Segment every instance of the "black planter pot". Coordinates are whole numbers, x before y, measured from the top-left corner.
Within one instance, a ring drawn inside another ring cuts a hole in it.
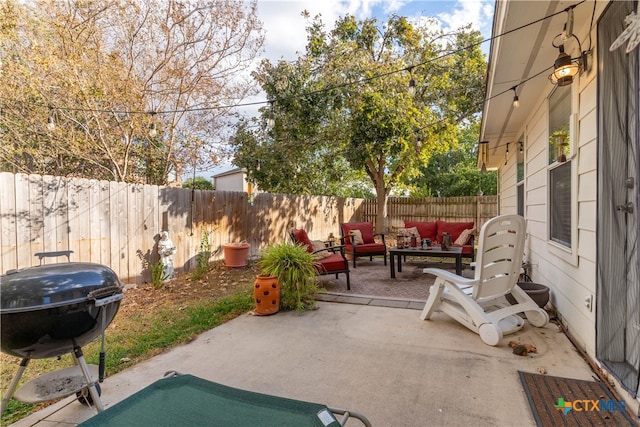
[[[518,282],[517,285],[518,286],[533,299],[540,308],[544,308],[549,300],[549,288],[546,286],[541,284],[530,282]],[[506,300],[514,306],[517,302],[511,294],[506,294]]]

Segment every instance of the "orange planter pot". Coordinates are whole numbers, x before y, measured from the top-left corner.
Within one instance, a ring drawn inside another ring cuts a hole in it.
[[[248,253],[250,247],[250,243],[235,243],[229,244],[222,245],[224,253],[224,265],[227,267],[243,267],[247,265],[247,261]]]
[[[277,313],[279,311],[280,299],[280,287],[276,276],[269,276],[257,275],[254,284],[254,297],[256,306],[255,313],[259,315],[269,315]]]

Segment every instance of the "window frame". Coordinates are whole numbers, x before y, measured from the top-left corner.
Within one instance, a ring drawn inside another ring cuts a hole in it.
[[[525,190],[526,173],[524,144],[525,138],[524,134],[522,134],[516,143],[516,209],[518,214],[526,218],[526,194]],[[522,176],[520,176],[520,168],[522,168]],[[520,151],[522,147],[522,152]]]
[[[547,141],[547,156],[549,160],[547,167],[547,244],[549,252],[573,266],[578,266],[578,226],[578,208],[577,197],[578,187],[577,164],[575,160],[578,150],[579,136],[578,132],[579,124],[577,111],[578,99],[578,84],[577,79],[569,86],[570,110],[568,127],[569,131],[568,146],[565,152],[567,161],[561,162],[556,159],[551,162],[551,144]],[[558,167],[565,166],[569,162],[570,174],[570,209],[570,239],[569,246],[555,240],[552,231],[552,213],[553,201],[551,184],[553,171]],[[552,98],[558,88],[556,86],[547,97],[547,136],[551,138],[551,106]]]

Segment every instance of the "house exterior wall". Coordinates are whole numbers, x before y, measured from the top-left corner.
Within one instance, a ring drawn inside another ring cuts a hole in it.
[[[246,192],[248,187],[245,179],[245,175],[243,171],[238,171],[238,172],[221,176],[215,177],[214,182],[215,189],[218,191],[233,191]]]
[[[597,162],[596,151],[597,127],[595,66],[590,73],[585,73],[572,86],[573,133],[572,138],[572,167],[573,221],[575,225],[572,231],[577,237],[570,252],[549,240],[548,107],[548,98],[554,87],[550,83],[547,93],[542,94],[534,112],[521,130],[525,139],[524,161],[525,165],[525,216],[527,220],[527,240],[525,246],[525,261],[530,263],[529,273],[534,281],[551,287],[551,302],[558,312],[569,332],[590,356],[595,359],[595,339],[596,323],[595,312],[596,272],[596,199],[597,191],[596,172]],[[517,148],[514,143],[505,164],[499,167],[500,183],[500,210],[502,214],[517,213],[516,183],[517,163]],[[587,298],[592,302],[590,308],[584,303]]]

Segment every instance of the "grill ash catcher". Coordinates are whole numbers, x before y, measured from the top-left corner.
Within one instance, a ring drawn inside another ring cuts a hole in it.
[[[0,303],[0,345],[2,352],[22,358],[18,369],[2,401],[0,413],[3,413],[12,397],[22,402],[33,403],[57,399],[76,394],[79,402],[93,406],[98,413],[103,410],[98,382],[103,382],[105,369],[105,330],[117,313],[123,296],[123,287],[114,271],[104,265],[78,262],[55,263],[42,265],[42,258],[64,256],[69,259],[72,251],[36,253],[40,260],[39,266],[9,271],[0,277],[0,291],[2,295]],[[40,359],[58,357],[68,353],[72,355],[75,366],[47,373],[24,384],[17,390],[19,382],[31,359]],[[81,348],[98,336],[102,336],[98,366],[87,364]]]

